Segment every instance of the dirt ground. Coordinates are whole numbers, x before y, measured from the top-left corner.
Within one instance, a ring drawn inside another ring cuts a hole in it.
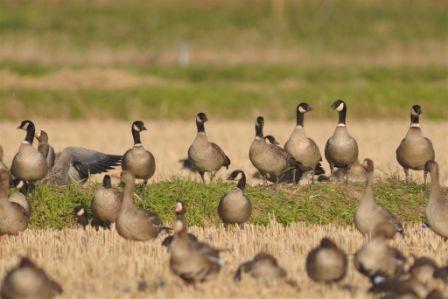
[[[108,120],[104,121],[79,121],[73,122],[36,120],[36,126],[38,130],[43,129],[49,134],[50,142],[58,152],[67,146],[82,146],[109,153],[122,154],[133,145],[130,130],[130,122]],[[153,152],[156,158],[157,168],[153,180],[157,181],[169,179],[173,177],[184,177],[192,179],[198,179],[198,175],[183,170],[179,160],[186,157],[188,148],[193,140],[196,133],[194,119],[190,121],[157,121],[145,120],[146,127],[150,130],[142,133],[142,140],[146,148]],[[393,174],[398,174],[403,177],[403,173],[395,158],[395,150],[406,133],[408,126],[408,120],[393,121],[379,120],[361,121],[348,119],[348,128],[352,135],[357,139],[360,150],[360,160],[368,157],[373,159],[377,168],[377,175],[381,176]],[[206,131],[210,140],[220,145],[232,161],[229,171],[222,169],[218,174],[218,178],[225,178],[228,172],[238,168],[242,169],[251,176],[256,171],[248,158],[249,147],[254,137],[254,115],[246,121],[214,120],[213,115],[209,115],[210,120],[206,125]],[[422,118],[421,123],[424,134],[432,140],[436,153],[436,160],[440,163],[442,184],[448,185],[448,122],[429,122]],[[0,126],[0,143],[5,151],[5,160],[9,164],[25,133],[16,129],[19,123],[3,122]],[[320,148],[322,156],[326,140],[332,135],[335,125],[335,121],[323,120],[311,120],[304,123],[307,134],[316,141]],[[294,127],[294,122],[272,122],[266,118],[265,123],[265,134],[273,134],[283,146]],[[414,179],[422,181],[422,173],[411,172]],[[249,184],[258,184],[259,180],[249,178]],[[328,174],[328,165],[325,160],[323,164]]]
[[[208,282],[200,285],[196,289],[185,287],[180,280],[170,272],[168,265],[169,255],[161,245],[163,235],[154,241],[140,243],[123,240],[114,230],[66,229],[60,231],[40,230],[29,230],[16,237],[6,237],[0,244],[0,254],[2,258],[0,265],[0,279],[18,260],[18,256],[27,254],[63,285],[64,291],[62,298],[232,298],[318,298],[322,299],[375,298],[365,292],[369,286],[368,280],[355,271],[351,257],[366,240],[352,228],[338,228],[334,226],[308,226],[300,223],[286,227],[273,223],[267,227],[249,225],[242,231],[233,227],[227,231],[222,227],[195,228],[191,229],[201,240],[205,240],[216,247],[226,249],[222,256],[226,263],[219,276]],[[323,236],[331,236],[350,256],[349,272],[346,278],[337,285],[329,286],[314,283],[307,276],[305,270],[305,259],[309,250],[318,244]],[[232,277],[239,264],[251,258],[262,249],[278,257],[280,265],[286,269],[290,278],[296,281],[300,289],[293,288],[282,282],[271,282],[266,284],[245,277],[239,285],[233,282]],[[407,255],[411,254],[433,256],[439,265],[447,262],[448,243],[432,233],[429,229],[423,229],[418,225],[406,226],[406,237],[397,239],[392,243]],[[440,283],[434,283],[431,287],[437,287],[448,292],[448,288]]]

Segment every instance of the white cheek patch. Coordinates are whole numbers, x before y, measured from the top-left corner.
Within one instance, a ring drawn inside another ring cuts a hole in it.
[[[411,114],[414,116],[418,116],[418,113],[413,109],[411,109]]]
[[[177,203],[176,206],[176,210],[175,208],[176,212],[178,212],[182,211],[183,208],[181,203]]]
[[[25,123],[24,127],[23,125],[23,130],[27,130],[29,125],[29,123]]]
[[[344,108],[344,103],[340,103],[336,109],[338,111],[342,111]]]
[[[133,126],[133,130],[136,131],[140,131],[140,130],[135,123]]]
[[[196,117],[196,121],[200,123],[201,122],[202,122],[200,118],[198,117]]]
[[[298,112],[304,113],[307,111],[301,106],[299,106],[298,110],[300,111]]]
[[[84,215],[85,211],[84,208],[80,209],[76,214],[77,216],[81,216]]]
[[[16,186],[17,189],[19,189],[23,187],[24,186],[24,182],[21,180]]]

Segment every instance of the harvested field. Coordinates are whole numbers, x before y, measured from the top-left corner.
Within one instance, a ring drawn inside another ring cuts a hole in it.
[[[18,255],[28,254],[62,284],[65,292],[63,298],[231,298],[326,298],[331,299],[360,298],[375,298],[365,292],[369,286],[368,281],[355,270],[350,256],[349,274],[340,284],[332,286],[323,286],[310,281],[305,272],[305,260],[307,252],[318,243],[323,236],[330,236],[346,251],[351,255],[362,245],[365,239],[351,227],[339,228],[332,226],[307,225],[299,223],[284,227],[273,222],[266,227],[248,225],[244,230],[232,229],[226,231],[223,227],[191,228],[192,232],[216,247],[229,249],[222,254],[226,264],[218,277],[194,289],[184,286],[180,280],[170,273],[168,265],[169,256],[160,243],[163,237],[151,242],[140,243],[127,241],[118,236],[115,230],[71,229],[57,230],[29,230],[17,237],[7,237],[1,242],[0,253],[3,261],[0,265],[0,277],[17,262]],[[243,279],[240,285],[234,283],[231,278],[240,263],[252,257],[262,249],[278,257],[280,264],[288,270],[289,277],[298,283],[300,291],[281,282],[265,285],[249,278]],[[396,239],[392,244],[407,254],[411,253],[434,257],[438,263],[446,263],[448,244],[427,229],[423,229],[418,225],[407,225],[406,230],[406,237]],[[448,288],[440,283],[432,285],[448,292]]]
[[[82,146],[110,153],[123,154],[132,144],[132,137],[130,131],[130,123],[118,121],[99,121],[95,120],[70,122],[36,120],[37,129],[45,129],[50,136],[50,142],[58,151],[67,146]],[[153,152],[156,158],[157,168],[154,180],[159,181],[179,177],[198,179],[199,176],[182,169],[181,164],[177,161],[186,157],[188,148],[197,133],[193,117],[191,122],[181,121],[153,121],[149,120],[145,122],[149,130],[142,135],[143,142],[147,148]],[[398,121],[373,120],[369,121],[352,120],[348,119],[348,127],[353,136],[357,139],[360,150],[360,158],[370,157],[375,161],[378,176],[388,176],[396,174],[403,178],[403,173],[395,158],[395,150],[407,131],[408,125],[408,118]],[[206,124],[206,129],[209,139],[220,145],[228,155],[232,162],[230,169],[241,168],[249,174],[255,173],[255,169],[248,158],[248,151],[254,135],[253,120],[256,115],[244,121],[216,120],[213,115],[209,115],[210,121]],[[433,122],[422,119],[422,130],[433,142],[436,153],[436,160],[440,163],[441,173],[441,181],[443,185],[448,186],[448,122]],[[5,161],[10,162],[23,137],[23,132],[16,130],[18,123],[6,122],[0,124],[0,144],[5,148]],[[336,121],[321,120],[307,120],[313,117],[311,113],[305,123],[307,134],[316,141],[320,148],[322,155],[327,138],[333,133]],[[282,145],[287,139],[294,126],[294,122],[272,122],[266,118],[265,134],[273,134]],[[422,174],[410,172],[417,181],[422,181]],[[218,173],[218,178],[225,178],[228,171],[222,170]],[[249,184],[258,184],[260,180],[249,178]],[[323,164],[328,173],[328,165],[325,160]]]

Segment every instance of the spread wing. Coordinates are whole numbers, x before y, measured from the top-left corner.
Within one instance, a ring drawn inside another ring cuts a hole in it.
[[[80,174],[82,176],[89,173],[94,174],[105,172],[112,169],[116,166],[120,165],[122,159],[122,155],[112,155],[103,153],[93,150],[80,147],[68,147],[60,154],[62,155],[66,154],[70,155],[72,164],[73,164]]]

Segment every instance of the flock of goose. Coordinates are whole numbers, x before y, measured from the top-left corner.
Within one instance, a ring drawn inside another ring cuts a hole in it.
[[[26,229],[32,210],[26,196],[34,190],[34,184],[39,181],[60,185],[86,181],[90,174],[105,172],[121,164],[122,170],[120,178],[125,187],[122,192],[112,187],[110,176],[106,174],[91,203],[91,209],[95,220],[107,226],[113,224],[120,236],[128,240],[143,241],[154,239],[163,231],[169,234],[162,243],[170,253],[169,264],[172,272],[189,285],[205,281],[216,275],[224,264],[219,251],[187,231],[185,216],[187,206],[179,200],[175,207],[176,224],[174,229],[165,226],[155,213],[147,211],[134,205],[133,197],[137,179],[143,180],[143,188],[156,171],[155,157],[142,144],[140,134],[147,129],[142,121],[134,121],[131,128],[134,146],[123,155],[111,155],[80,147],[69,147],[56,154],[44,131],[35,137],[35,125],[31,120],[24,120],[18,128],[26,131],[26,135],[9,169],[0,158],[0,236],[18,234]],[[372,291],[384,294],[385,298],[401,298],[432,299],[445,298],[441,291],[427,287],[430,280],[441,279],[448,284],[448,266],[441,267],[429,257],[407,257],[389,243],[397,234],[406,235],[403,227],[394,215],[375,201],[373,189],[374,179],[374,162],[366,158],[361,165],[358,161],[358,146],[356,140],[349,134],[346,124],[347,105],[343,100],[336,100],[331,107],[339,113],[338,125],[325,145],[325,156],[330,166],[332,176],[341,170],[343,179],[348,183],[350,172],[359,172],[364,175],[367,183],[354,217],[356,227],[362,235],[370,237],[354,256],[354,265],[359,272],[369,278],[372,284]],[[263,133],[264,117],[258,116],[255,125],[255,137],[249,149],[249,158],[262,177],[265,185],[269,179],[276,185],[288,172],[292,174],[292,184],[308,174],[314,180],[315,175],[323,174],[322,159],[318,145],[304,133],[304,114],[312,109],[306,102],[297,105],[297,124],[283,149],[274,137]],[[425,180],[428,172],[431,178],[429,199],[426,209],[427,224],[432,231],[444,239],[448,240],[448,200],[439,183],[439,171],[431,141],[423,135],[419,123],[419,117],[422,112],[421,106],[415,105],[411,107],[411,126],[396,152],[397,160],[404,170],[408,182],[409,169],[423,171]],[[29,298],[50,298],[62,292],[62,287],[25,256],[19,264],[8,272],[3,281],[0,297],[4,299]],[[313,281],[324,283],[336,283],[345,277],[349,263],[346,253],[330,238],[323,238],[319,245],[310,251],[306,259],[306,272]],[[209,141],[205,132],[205,123],[208,119],[204,112],[196,116],[197,135],[188,150],[188,161],[205,183],[205,173],[210,173],[210,182],[222,167],[228,168],[231,163],[230,159],[218,145]],[[217,213],[225,225],[237,225],[242,229],[251,216],[252,208],[250,199],[245,195],[246,175],[242,170],[234,170],[229,175],[228,180],[238,180],[238,184],[220,199]],[[234,278],[237,282],[245,275],[267,280],[280,278],[293,287],[297,287],[297,283],[287,278],[287,273],[272,255],[261,251],[253,259],[242,264],[236,271]],[[89,222],[83,207],[74,210],[78,220],[86,226]],[[10,194],[10,186],[18,188],[18,192]],[[37,149],[32,145],[35,138],[39,141]]]

